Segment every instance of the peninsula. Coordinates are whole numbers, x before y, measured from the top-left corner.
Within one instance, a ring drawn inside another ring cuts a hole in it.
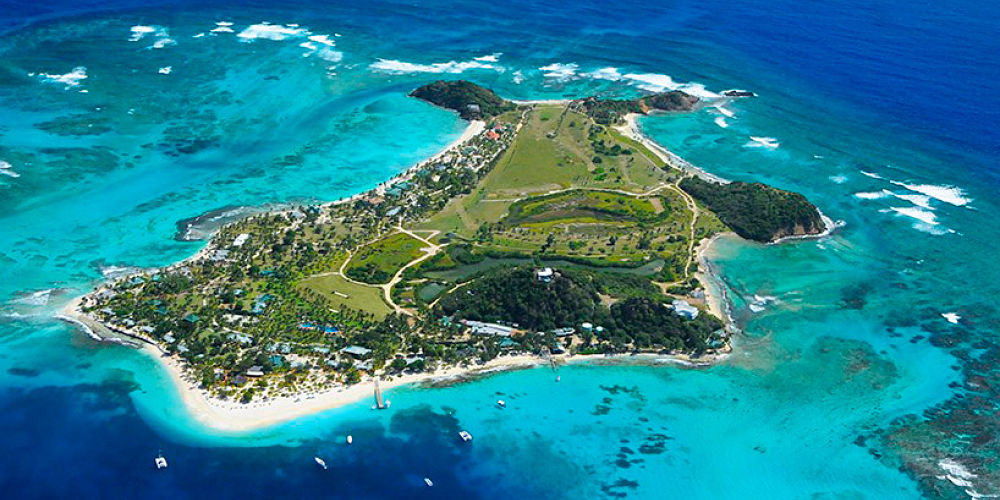
[[[474,120],[459,143],[366,193],[334,202],[253,215],[222,227],[198,254],[177,264],[120,278],[75,301],[65,313],[103,337],[116,337],[154,352],[170,367],[190,405],[203,408],[205,424],[234,429],[264,425],[371,395],[371,380],[381,378],[383,387],[480,370],[578,356],[644,353],[706,364],[731,350],[720,303],[698,279],[698,243],[724,232],[767,243],[790,235],[818,234],[826,228],[817,209],[801,196],[760,184],[727,183],[703,174],[641,136],[634,126],[635,113],[692,111],[699,99],[677,91],[630,100],[581,99],[562,103],[513,103],[469,81],[438,81],[414,90],[412,95]]]

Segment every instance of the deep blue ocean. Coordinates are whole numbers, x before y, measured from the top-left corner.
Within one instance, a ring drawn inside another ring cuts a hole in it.
[[[0,489],[4,498],[500,498],[965,498],[1000,494],[1000,331],[998,242],[1000,210],[1000,4],[988,2],[721,2],[477,2],[258,2],[0,1]],[[166,265],[195,253],[203,243],[176,241],[177,221],[222,208],[332,200],[368,189],[446,146],[465,129],[458,117],[405,96],[413,87],[441,78],[469,78],[513,100],[621,96],[679,88],[711,99],[724,89],[750,89],[759,96],[682,115],[643,117],[646,135],[711,173],[737,180],[760,181],[803,193],[842,226],[830,237],[764,247],[726,238],[712,248],[711,265],[744,332],[729,360],[711,368],[579,365],[563,368],[558,385],[546,369],[511,372],[445,388],[397,388],[391,411],[374,414],[365,402],[237,436],[204,427],[187,414],[166,374],[154,361],[128,348],[100,343],[53,317],[68,300],[128,268]],[[152,459],[160,449],[171,461],[167,471],[155,471]],[[454,438],[459,428],[477,436],[470,447]],[[511,403],[505,412],[491,407],[499,393]],[[324,455],[331,469],[323,472],[311,460]]]

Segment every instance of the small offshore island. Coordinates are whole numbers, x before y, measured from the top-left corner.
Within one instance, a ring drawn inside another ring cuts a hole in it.
[[[676,90],[631,100],[585,99],[562,102],[514,103],[468,81],[439,81],[413,90],[412,96],[455,111],[472,124],[453,146],[368,192],[336,202],[255,215],[222,227],[203,250],[181,263],[120,278],[71,303],[65,318],[87,326],[97,336],[143,347],[165,362],[197,417],[210,426],[241,431],[368,397],[379,378],[383,387],[576,356],[645,353],[705,364],[731,351],[721,300],[706,287],[699,269],[702,243],[726,231],[759,242],[824,233],[828,225],[819,211],[802,196],[757,183],[726,182],[703,173],[640,135],[635,120],[636,113],[691,111],[701,105],[698,98]]]

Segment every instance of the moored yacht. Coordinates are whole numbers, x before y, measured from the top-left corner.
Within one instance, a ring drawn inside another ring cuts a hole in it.
[[[162,456],[162,452],[160,452],[154,461],[155,464],[157,469],[160,469],[167,468],[168,464],[167,465],[167,460]]]
[[[318,457],[314,457],[315,462],[325,470],[328,468],[326,462],[322,459]]]
[[[459,435],[464,442],[468,442],[472,440],[472,435],[468,432],[464,430],[463,430],[459,432]]]

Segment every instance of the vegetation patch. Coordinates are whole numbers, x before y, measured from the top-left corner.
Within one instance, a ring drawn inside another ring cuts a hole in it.
[[[612,192],[575,190],[546,196],[531,198],[514,203],[503,223],[510,226],[544,222],[597,221],[636,224],[650,224],[665,220],[670,214],[669,203],[661,197],[657,206],[649,200]]]
[[[613,349],[621,351],[630,348],[703,351],[709,348],[723,324],[718,318],[702,313],[692,320],[679,316],[662,301],[663,297],[650,282],[642,277],[560,269],[551,281],[539,281],[530,267],[496,270],[443,298],[436,307],[437,314],[488,322],[516,322],[519,327],[531,331],[550,331],[557,328],[578,326],[585,322],[602,326],[601,333],[583,335],[588,344],[596,339],[609,342]],[[602,295],[623,299],[608,306]]]
[[[345,269],[345,275],[354,280],[374,284],[386,283],[405,265],[422,255],[421,248],[426,246],[420,241],[400,231],[361,248],[351,259]]]
[[[759,183],[734,182],[727,184],[709,182],[697,177],[689,177],[681,181],[680,187],[717,214],[720,220],[743,238],[761,242],[770,242],[782,237],[794,235],[817,234],[823,231],[825,227],[818,209],[801,194],[782,190]]]
[[[456,81],[437,81],[417,88],[410,95],[439,106],[457,111],[463,119],[472,120],[492,117],[514,109],[514,104],[496,95],[493,91],[464,80]]]

